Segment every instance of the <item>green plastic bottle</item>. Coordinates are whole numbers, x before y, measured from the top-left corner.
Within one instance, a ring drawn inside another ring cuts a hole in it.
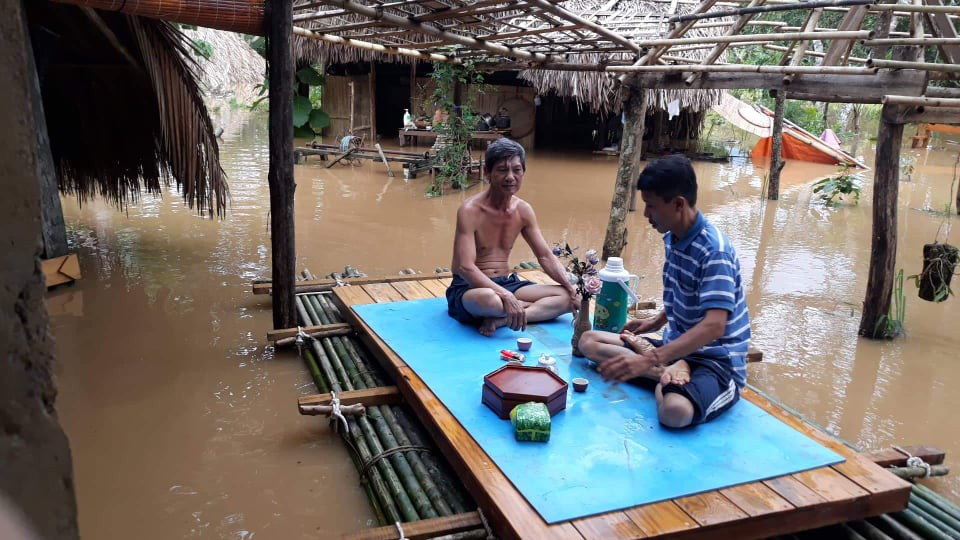
[[[637,297],[634,291],[639,281],[638,277],[625,271],[622,258],[616,257],[610,257],[607,261],[606,265],[598,274],[602,284],[601,291],[597,294],[593,329],[619,333],[626,323],[629,306],[637,302]]]

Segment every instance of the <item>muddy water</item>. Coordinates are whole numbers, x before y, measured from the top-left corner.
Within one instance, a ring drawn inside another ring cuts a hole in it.
[[[60,411],[74,451],[82,535],[89,538],[140,537],[304,538],[333,536],[365,526],[372,518],[346,453],[320,420],[297,416],[294,398],[313,389],[296,356],[264,346],[264,334],[272,322],[267,299],[250,295],[249,281],[269,275],[266,118],[226,113],[217,121],[224,126],[223,161],[231,180],[232,202],[228,218],[221,222],[200,219],[171,192],[159,200],[148,196],[124,213],[98,202],[81,207],[67,200],[65,212],[85,277],[78,285],[52,293],[49,303],[60,361]],[[729,164],[698,163],[701,208],[738,246],[757,346],[765,352],[765,362],[750,366],[750,382],[846,439],[867,449],[928,442],[960,456],[960,441],[950,416],[960,403],[952,386],[960,382],[958,319],[960,300],[935,305],[918,300],[913,285],[906,285],[906,337],[888,343],[856,339],[870,253],[870,190],[866,188],[860,205],[827,208],[812,200],[810,184],[834,168],[791,161],[784,172],[780,202],[763,204],[759,198],[764,170],[740,157]],[[471,191],[427,200],[422,196],[428,179],[389,179],[380,163],[325,168],[316,159],[297,167],[297,246],[300,265],[320,274],[351,264],[372,275],[393,274],[406,266],[426,271],[449,264],[456,207]],[[617,161],[587,154],[536,152],[529,156],[527,178],[520,194],[534,205],[546,239],[586,247],[602,244]],[[911,182],[901,182],[899,267],[909,275],[920,271],[920,245],[946,233],[959,220],[936,215],[948,199],[957,145],[918,153]],[[642,276],[641,296],[657,298],[663,244],[639,213],[629,216],[630,242],[624,254],[629,268]],[[936,488],[960,500],[960,480],[933,481]],[[514,251],[513,262],[533,259],[523,242]]]

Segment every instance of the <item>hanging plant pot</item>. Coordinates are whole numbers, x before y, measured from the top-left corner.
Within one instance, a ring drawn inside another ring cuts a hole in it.
[[[921,299],[934,302],[943,302],[949,295],[951,279],[960,258],[960,250],[953,245],[935,242],[931,244],[925,244],[923,248],[923,269],[918,281],[919,290],[918,295]]]

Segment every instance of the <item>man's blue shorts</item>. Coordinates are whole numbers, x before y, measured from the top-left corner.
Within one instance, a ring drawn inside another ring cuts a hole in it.
[[[478,325],[482,322],[482,318],[476,317],[466,310],[463,304],[462,297],[471,287],[468,281],[458,275],[454,275],[451,283],[446,291],[446,296],[448,303],[448,314],[459,322],[469,325]],[[520,279],[516,273],[504,276],[500,276],[491,278],[493,282],[507,290],[513,292],[525,286],[534,284],[534,282]]]
[[[683,359],[689,364],[691,372],[690,381],[684,385],[670,384],[663,386],[661,390],[663,394],[674,393],[684,396],[693,404],[695,411],[691,425],[708,422],[721,414],[731,407],[739,400],[740,390],[730,372],[718,361],[705,356],[691,355]],[[656,347],[664,345],[661,340],[649,338],[644,338]]]

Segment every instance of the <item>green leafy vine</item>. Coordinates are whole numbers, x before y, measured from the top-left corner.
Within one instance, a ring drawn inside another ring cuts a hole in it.
[[[435,162],[437,171],[432,184],[426,188],[427,196],[439,196],[447,186],[457,189],[466,188],[471,160],[469,145],[473,129],[477,121],[473,100],[476,94],[483,94],[483,76],[472,62],[466,61],[462,64],[442,63],[435,64],[432,76],[437,85],[432,97],[443,119],[432,127],[438,134]],[[460,104],[454,103],[458,84],[465,86],[470,84],[475,94],[464,89],[463,93],[465,97]]]

